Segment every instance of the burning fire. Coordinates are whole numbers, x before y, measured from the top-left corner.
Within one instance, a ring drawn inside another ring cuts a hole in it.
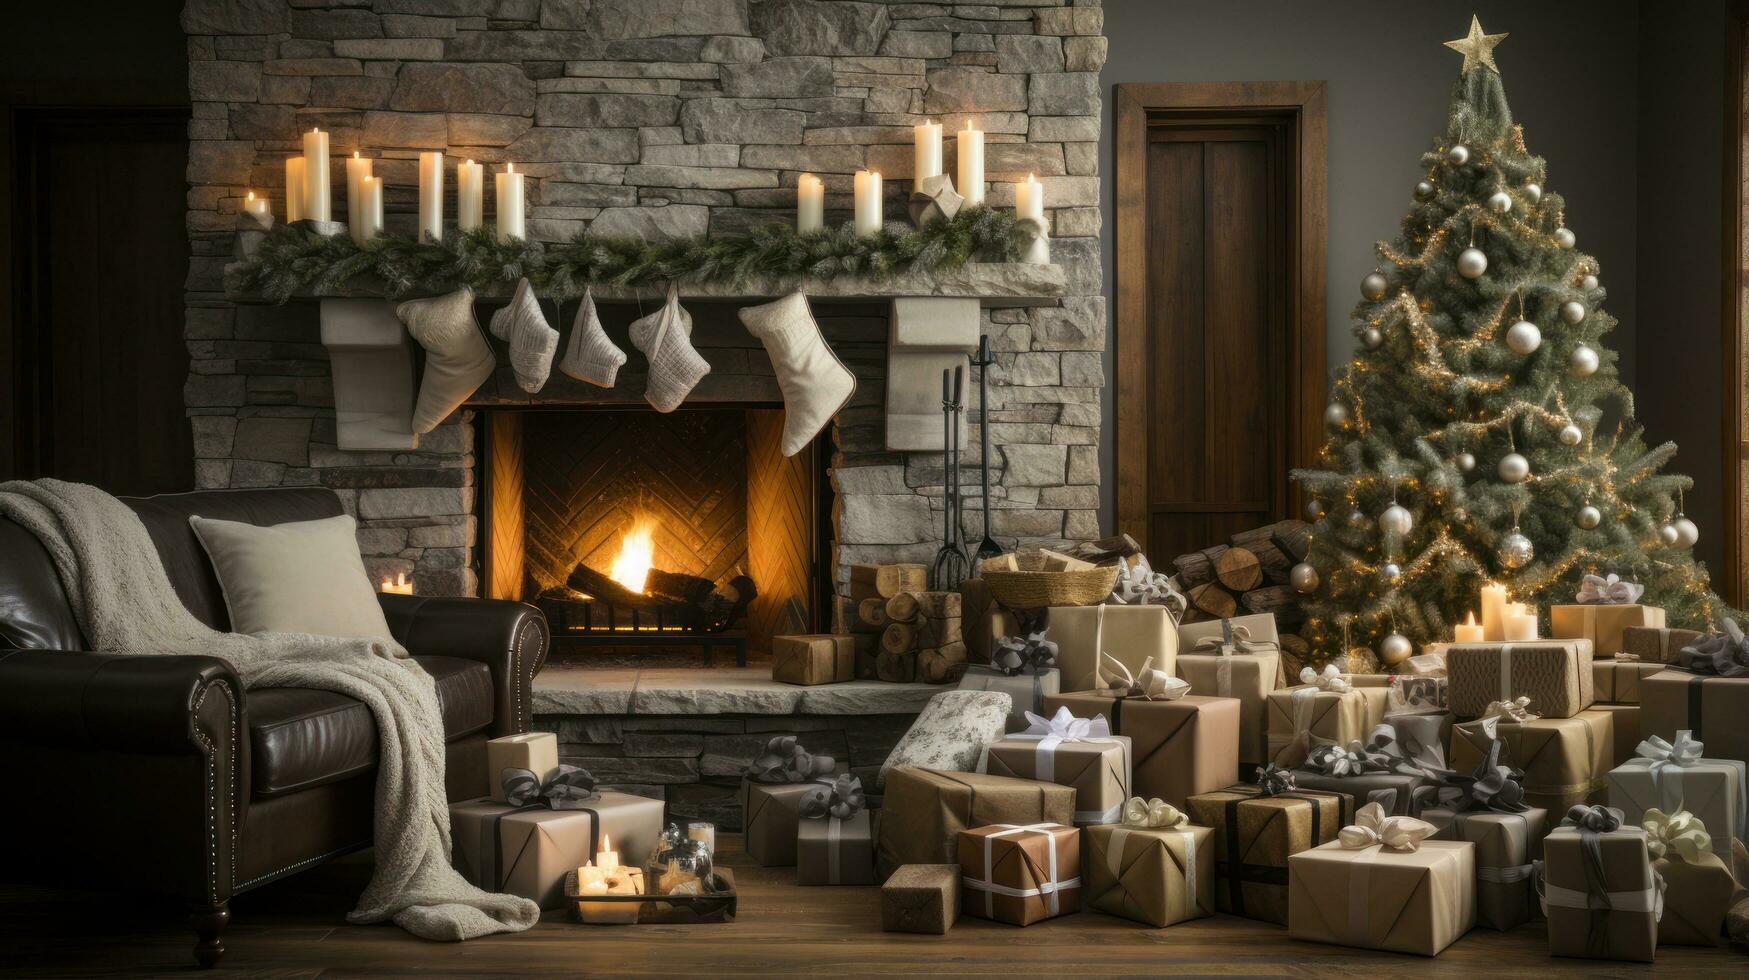
[[[621,542],[619,551],[612,564],[608,575],[617,583],[634,592],[643,592],[649,572],[653,564],[653,522],[647,519],[639,519],[625,535]]]

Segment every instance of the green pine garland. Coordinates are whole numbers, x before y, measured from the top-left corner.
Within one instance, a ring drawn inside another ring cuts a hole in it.
[[[637,287],[668,283],[734,283],[757,277],[795,275],[818,279],[852,276],[881,278],[909,271],[955,268],[982,256],[1006,260],[1016,257],[1013,213],[981,205],[914,231],[858,236],[848,221],[838,228],[804,235],[781,223],[762,226],[739,238],[696,237],[664,241],[580,236],[557,246],[520,240],[501,243],[487,228],[450,235],[441,243],[385,234],[358,245],[346,235],[323,236],[300,224],[279,225],[267,232],[252,262],[230,269],[230,289],[282,302],[297,294],[336,292],[360,276],[379,280],[387,297],[443,293],[465,285],[478,289],[527,277],[539,295],[563,299],[580,297],[588,286]]]

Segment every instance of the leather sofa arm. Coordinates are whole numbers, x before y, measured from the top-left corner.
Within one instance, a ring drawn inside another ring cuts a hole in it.
[[[514,601],[464,598],[407,596],[384,593],[378,596],[393,637],[415,655],[447,656],[486,663],[492,674],[495,700],[492,736],[518,734],[528,730],[532,721],[532,679],[544,663],[548,651],[550,634],[544,614],[532,605]]]
[[[216,740],[228,742],[243,728],[243,682],[231,663],[214,657],[126,655],[70,651],[0,650],[0,739],[138,754],[173,754],[208,751]]]

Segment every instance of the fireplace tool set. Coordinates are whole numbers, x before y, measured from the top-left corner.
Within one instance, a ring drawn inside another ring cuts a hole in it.
[[[963,526],[963,496],[960,485],[960,417],[965,408],[963,399],[965,366],[943,370],[944,466],[944,535],[930,572],[931,589],[950,590],[957,588],[966,577],[975,577],[984,559],[1001,554],[1002,550],[990,534],[989,451],[989,420],[987,408],[987,369],[995,361],[990,352],[988,338],[980,339],[978,355],[972,363],[980,367],[980,461],[984,534],[974,553],[969,551]]]

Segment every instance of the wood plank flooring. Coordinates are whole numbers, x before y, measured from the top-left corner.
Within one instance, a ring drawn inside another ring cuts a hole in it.
[[[349,927],[342,919],[369,876],[368,855],[333,863],[239,898],[217,974],[294,978],[323,976],[640,975],[692,976],[805,975],[1053,974],[1073,978],[1125,975],[1192,975],[1362,977],[1528,974],[1618,977],[1651,975],[1646,965],[1550,958],[1540,922],[1508,933],[1475,930],[1435,960],[1291,941],[1280,927],[1225,915],[1158,930],[1088,911],[1021,929],[964,916],[946,937],[881,933],[877,887],[804,888],[795,886],[791,869],[757,869],[739,850],[739,835],[724,835],[722,860],[735,869],[742,894],[736,922],[709,926],[584,927],[553,911],[531,932],[450,945],[416,940],[395,927]],[[111,891],[102,897],[9,886],[0,889],[0,974],[11,976],[185,976],[194,971],[190,939],[176,910],[130,897],[127,868],[117,867]],[[1731,949],[1660,948],[1656,973],[1687,977],[1749,975],[1749,957]]]

